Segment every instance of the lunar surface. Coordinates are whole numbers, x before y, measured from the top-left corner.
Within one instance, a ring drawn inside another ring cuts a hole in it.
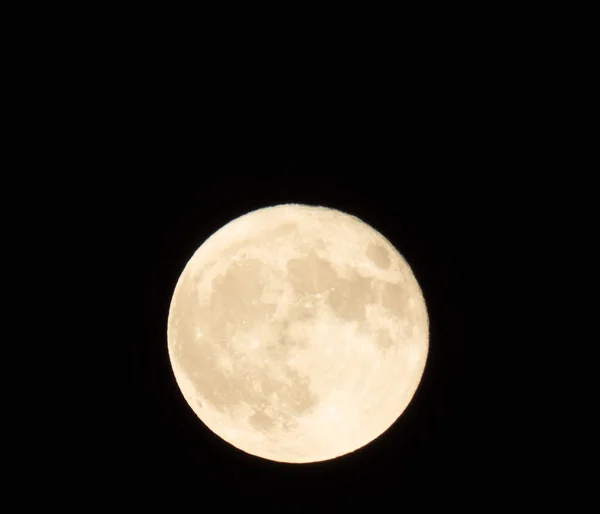
[[[422,292],[407,262],[381,234],[354,216],[324,207],[289,204],[260,209],[233,220],[208,238],[190,259],[177,282],[170,308],[168,324],[168,351],[174,374],[185,400],[203,423],[221,438],[244,452],[274,461],[294,463],[315,462],[339,457],[365,446],[386,431],[406,409],[421,380],[428,353],[428,316]]]

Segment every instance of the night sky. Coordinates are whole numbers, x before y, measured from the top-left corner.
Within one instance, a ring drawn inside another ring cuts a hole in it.
[[[118,478],[131,485],[151,507],[153,495],[165,494],[199,512],[232,511],[238,508],[259,512],[384,512],[414,505],[413,501],[437,502],[484,488],[491,453],[481,418],[482,393],[475,374],[476,342],[482,343],[473,319],[477,301],[472,291],[486,276],[481,274],[481,232],[486,222],[485,202],[478,194],[477,156],[449,132],[445,137],[422,128],[397,132],[372,129],[219,128],[187,133],[165,127],[128,142],[130,173],[122,179],[118,210],[126,250],[121,257],[127,282],[127,307],[124,329],[118,343],[130,366],[125,398],[127,409],[118,440]],[[328,462],[301,465],[279,464],[248,455],[224,442],[199,421],[179,392],[168,361],[166,333],[168,309],[176,281],[193,252],[214,232],[231,220],[258,208],[289,202],[332,207],[355,215],[383,234],[405,256],[423,290],[430,318],[430,351],[422,383],[407,410],[389,430],[368,446],[352,454]]]

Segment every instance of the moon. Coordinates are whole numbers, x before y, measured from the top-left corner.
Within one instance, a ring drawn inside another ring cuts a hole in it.
[[[181,393],[197,417],[219,437],[248,454],[278,462],[303,463],[330,460],[360,449],[381,435],[401,416],[413,397],[423,375],[429,348],[429,322],[423,293],[408,263],[384,236],[355,216],[325,207],[294,204],[285,204],[259,209],[232,220],[208,238],[192,256],[176,284],[169,310],[167,336],[170,362]]]

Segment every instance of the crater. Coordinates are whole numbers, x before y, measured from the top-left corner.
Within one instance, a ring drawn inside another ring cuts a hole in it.
[[[308,378],[300,374],[289,366],[286,370],[285,375],[290,384],[284,389],[280,395],[281,401],[289,406],[290,409],[295,415],[300,416],[313,410],[319,404],[319,400],[318,396],[314,394],[310,387],[310,382]]]
[[[289,222],[279,226],[272,231],[270,237],[275,238],[289,238],[294,235],[298,233],[299,227],[297,223],[293,222]]]
[[[366,305],[373,301],[372,279],[364,277],[353,271],[352,276],[346,280],[341,280],[335,284],[335,288],[329,294],[327,301],[335,314],[349,321],[364,321],[366,314]]]
[[[276,427],[276,422],[263,411],[257,410],[248,418],[248,422],[252,428],[258,431],[269,431]]]
[[[280,399],[270,406],[279,411],[281,403],[287,404],[287,408],[294,416],[303,414],[314,407],[318,403],[318,399],[310,389],[309,380],[286,365],[283,369],[283,375],[275,375],[269,366],[261,366],[214,344],[204,343],[198,344],[187,337],[181,347],[181,354],[179,364],[186,376],[193,385],[196,394],[221,413],[241,405],[250,405],[258,411],[264,410],[269,403],[269,398],[274,396]],[[256,414],[250,421],[265,430],[269,422],[266,415]],[[228,371],[219,366],[219,362],[225,357],[231,362],[232,368]],[[203,406],[197,401],[199,407]]]
[[[391,263],[389,254],[387,250],[384,246],[375,244],[370,244],[366,252],[366,256],[379,268],[384,269],[388,269]]]
[[[382,288],[382,293],[381,302],[384,307],[390,311],[393,315],[409,319],[409,315],[410,311],[409,306],[409,296],[404,286],[399,284],[385,283]]]
[[[380,350],[385,351],[394,346],[394,342],[390,335],[389,330],[380,330],[375,333],[375,343]]]
[[[413,322],[409,322],[404,325],[403,330],[403,334],[406,339],[408,339],[412,338],[415,333],[415,326]]]
[[[318,257],[316,253],[312,251],[306,257],[290,259],[287,264],[288,276],[291,283],[295,291],[302,294],[315,294],[322,293],[330,289],[335,283],[338,277],[330,264],[325,260]]]
[[[264,232],[259,235],[251,237],[234,242],[228,246],[220,253],[219,258],[227,259],[236,256],[244,249],[255,245],[262,246],[266,243],[272,242],[276,240],[283,239],[287,241],[292,241],[297,235],[299,231],[298,223],[293,222],[289,222],[278,226],[270,231]],[[197,280],[201,279],[202,275],[216,263],[218,259],[212,258],[206,261],[198,268],[193,272],[193,278]]]
[[[176,351],[176,361],[182,372],[193,387],[197,396],[201,397],[204,406],[209,405],[221,412],[242,404],[257,406],[266,404],[263,394],[252,387],[252,380],[259,380],[263,386],[266,382],[277,382],[268,378],[257,366],[227,347],[224,331],[218,330],[211,315],[215,310],[206,306],[200,307],[197,302],[190,299],[179,304],[179,312],[182,320],[194,320],[194,323],[180,323],[173,326],[174,338],[177,342]],[[207,328],[201,340],[196,339],[196,333],[198,320],[206,320]],[[286,385],[282,382],[270,385],[272,389],[281,389]],[[228,367],[223,366],[222,362],[228,362]]]
[[[327,250],[327,246],[325,242],[322,238],[318,238],[315,243],[315,247],[319,250]]]
[[[212,283],[213,291],[210,300],[211,314],[222,318],[224,323],[228,321],[237,326],[254,322],[267,318],[275,312],[276,305],[272,303],[265,303],[260,300],[265,291],[270,270],[266,264],[257,259],[245,259],[232,264],[225,273],[215,278]]]
[[[218,366],[219,353],[211,344],[195,344],[188,339],[181,346],[180,366],[193,384],[196,392],[219,411],[224,411],[225,407],[238,404],[242,401],[243,396],[238,389],[234,375],[226,376],[224,370]]]
[[[301,330],[302,323],[297,320],[288,319],[281,323],[277,332],[277,336],[266,342],[267,353],[274,362],[279,363],[284,363],[288,361],[289,357],[299,350],[307,347],[307,341]]]
[[[296,303],[291,307],[287,317],[291,322],[307,321],[315,318],[318,312],[318,307],[316,302],[310,300],[306,301],[301,301],[300,303]]]

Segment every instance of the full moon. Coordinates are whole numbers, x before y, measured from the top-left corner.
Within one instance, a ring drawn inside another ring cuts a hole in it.
[[[168,352],[174,375],[183,396],[199,419],[219,437],[248,454],[278,462],[303,463],[328,460],[353,452],[381,436],[402,414],[415,394],[424,371],[429,345],[429,322],[423,293],[408,263],[384,236],[356,217],[330,208],[293,204],[285,204],[256,210],[231,221],[206,240],[188,261],[175,287],[168,316]]]

